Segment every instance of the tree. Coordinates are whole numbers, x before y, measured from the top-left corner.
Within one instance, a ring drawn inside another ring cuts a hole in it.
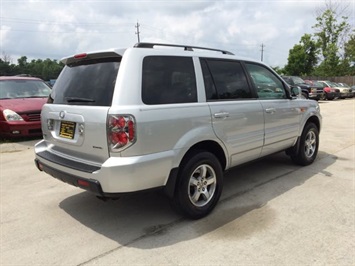
[[[344,50],[345,51],[344,56],[344,61],[347,63],[348,67],[348,75],[355,75],[355,34],[351,34],[347,43],[345,43]]]
[[[347,43],[345,43],[344,48],[345,54],[345,58],[348,58],[350,61],[355,63],[355,34],[351,34]]]
[[[0,60],[0,76],[4,76],[13,75],[15,72],[15,65],[14,65],[10,62],[12,62],[11,56],[10,56],[4,52],[2,53],[2,57]]]
[[[304,34],[301,38],[300,42],[293,47],[289,52],[288,62],[284,69],[287,74],[299,76],[304,75],[310,75],[313,71],[317,63],[318,59],[317,60],[318,49],[316,41],[312,39],[312,35],[308,34]]]
[[[323,14],[322,14],[316,18],[317,22],[313,27],[316,31],[314,35],[320,48],[322,62],[316,72],[319,75],[328,76],[335,75],[339,75],[341,71],[342,60],[344,59],[344,46],[346,42],[347,37],[351,28],[347,20],[348,18],[345,16],[339,17],[336,12],[337,9],[333,8],[330,5],[329,8],[325,10]],[[337,22],[339,18],[340,22]]]
[[[59,75],[64,66],[64,64],[60,62],[59,63],[55,60],[48,59],[48,58],[44,60],[40,59],[35,60],[34,58],[31,62],[28,62],[26,56],[22,56],[17,60],[17,64],[10,64],[9,60],[12,57],[8,56],[4,57],[4,54],[2,59],[0,59],[0,76],[10,76],[22,74],[26,74],[31,76],[38,77],[44,80],[56,79]]]
[[[280,75],[284,75],[285,73],[285,72],[284,68],[280,68],[279,66],[274,66],[276,67],[272,67],[273,70]]]
[[[22,56],[17,60],[18,62],[18,69],[19,73],[17,74],[29,74],[28,67],[27,57],[26,56]]]

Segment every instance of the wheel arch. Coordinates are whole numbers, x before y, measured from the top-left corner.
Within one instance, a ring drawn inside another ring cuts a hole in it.
[[[286,154],[291,155],[298,153],[300,146],[300,141],[301,135],[304,129],[307,125],[307,124],[311,123],[315,124],[317,128],[319,133],[320,133],[321,125],[320,119],[316,116],[312,116],[308,118],[304,124],[301,131],[300,130],[300,134],[298,137],[296,142],[294,146],[289,148],[286,150]]]
[[[227,168],[228,163],[226,154],[224,150],[218,142],[211,140],[206,140],[197,143],[190,147],[186,152],[182,158],[178,167],[171,169],[171,170],[164,189],[165,194],[172,199],[175,193],[175,189],[177,182],[180,166],[193,155],[201,151],[206,151],[211,153],[216,156],[216,157],[220,163],[223,170]]]
[[[316,116],[312,116],[305,122],[307,123],[305,123],[303,128],[309,123],[312,123],[316,125],[319,133],[321,129],[321,126],[319,118]],[[303,131],[303,129],[301,130]]]
[[[227,158],[225,152],[221,146],[220,145],[220,144],[214,141],[210,140],[211,141],[204,141],[197,143],[190,148],[185,154],[180,163],[197,151],[201,151],[201,150],[210,152],[210,153],[214,154],[221,164],[223,170],[225,170],[227,166]]]

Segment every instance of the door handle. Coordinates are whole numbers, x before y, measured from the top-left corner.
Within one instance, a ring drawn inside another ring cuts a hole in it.
[[[222,112],[218,113],[215,113],[214,116],[216,118],[224,118],[229,117],[229,113],[227,112]]]
[[[276,109],[274,108],[269,108],[265,109],[266,114],[267,113],[271,113],[271,114],[276,112]]]

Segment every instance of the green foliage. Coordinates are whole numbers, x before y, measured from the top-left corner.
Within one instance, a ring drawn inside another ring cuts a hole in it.
[[[17,60],[17,64],[11,64],[4,55],[5,59],[0,59],[0,76],[10,76],[15,75],[26,74],[31,76],[38,77],[44,80],[56,79],[63,68],[64,64],[55,60],[47,59],[43,60],[39,59],[28,62],[26,56],[22,56]]]
[[[355,34],[351,34],[349,39],[347,43],[345,43],[345,48],[344,46],[345,53],[345,57],[349,59],[350,61],[355,62]]]
[[[318,74],[326,76],[334,76],[343,74],[345,62],[342,62],[341,53],[343,52],[342,48],[344,47],[344,40],[350,29],[350,26],[347,21],[347,17],[341,17],[342,21],[338,22],[337,18],[337,14],[332,9],[327,9],[321,16],[317,17],[317,23],[313,27],[316,31],[315,36],[317,39],[321,52],[322,62],[317,70]]]
[[[351,34],[349,38],[348,42],[345,43],[344,50],[345,51],[344,56],[344,61],[343,65],[348,65],[348,75],[355,75],[355,34]]]
[[[350,24],[347,21],[348,18],[344,16],[340,17],[336,14],[336,9],[329,8],[316,18],[317,22],[313,27],[315,31],[314,35],[306,34],[301,37],[300,43],[295,45],[289,52],[288,62],[284,69],[287,74],[292,75],[299,75],[334,76],[351,75],[355,75],[355,38],[354,34],[349,35],[351,28]]]
[[[337,18],[336,12],[328,8],[322,15],[316,18],[317,22],[313,27],[317,32],[314,34],[318,41],[321,49],[322,54],[325,60],[330,56],[334,56],[339,50],[334,50],[332,46],[342,47],[344,43],[342,38],[350,31],[350,26],[347,21],[348,18],[343,16],[341,22],[338,22],[336,16]]]
[[[285,73],[285,72],[284,68],[280,68],[279,66],[275,66],[277,67],[272,67],[273,70],[280,75],[284,75]]]
[[[288,63],[285,67],[285,72],[290,75],[300,76],[303,75],[309,75],[313,72],[314,68],[318,61],[317,57],[318,49],[317,44],[312,38],[311,34],[306,34],[302,36],[299,44],[295,45],[289,52]]]

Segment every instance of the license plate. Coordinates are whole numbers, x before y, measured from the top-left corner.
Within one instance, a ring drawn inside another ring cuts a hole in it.
[[[69,139],[73,139],[75,134],[75,131],[76,123],[67,121],[61,121],[60,128],[60,132],[59,136],[65,138]]]

